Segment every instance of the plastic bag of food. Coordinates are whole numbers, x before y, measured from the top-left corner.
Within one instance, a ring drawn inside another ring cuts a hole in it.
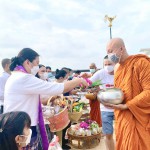
[[[54,137],[49,145],[49,149],[47,150],[62,150],[62,149],[58,141],[60,140],[58,138],[55,134]]]

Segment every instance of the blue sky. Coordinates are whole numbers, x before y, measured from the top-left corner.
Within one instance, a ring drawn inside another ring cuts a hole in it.
[[[106,53],[106,45],[109,39],[109,32],[108,23],[103,21],[106,14],[110,16],[116,16],[116,17],[113,23],[112,32],[112,37],[120,37],[124,39],[129,54],[138,54],[141,48],[150,48],[149,40],[150,36],[149,26],[150,22],[149,18],[150,12],[150,0],[77,0],[8,0],[0,0],[0,60],[7,57],[10,58],[16,56],[21,49],[25,47],[29,47],[37,51],[40,55],[40,63],[42,64],[51,66],[53,70],[63,67],[69,67],[73,69],[86,69],[91,62],[95,62],[98,67],[102,67],[102,60]]]

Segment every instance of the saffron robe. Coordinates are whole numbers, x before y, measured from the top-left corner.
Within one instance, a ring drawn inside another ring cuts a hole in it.
[[[138,54],[140,55],[137,55],[129,56],[118,68],[115,73],[115,87],[120,88],[121,88],[124,94],[124,99],[123,103],[124,103],[128,106],[128,110],[115,110],[115,116],[116,122],[115,122],[116,144],[116,150],[150,150],[150,58],[144,55]]]
[[[100,102],[96,99],[94,100],[89,100],[90,106],[90,119],[96,121],[99,125],[101,128],[102,124],[101,118],[100,107]]]

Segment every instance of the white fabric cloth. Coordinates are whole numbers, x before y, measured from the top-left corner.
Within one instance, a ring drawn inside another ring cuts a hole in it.
[[[114,75],[110,75],[105,69],[102,69],[98,71],[89,79],[93,82],[94,82],[98,80],[101,80],[101,83],[104,84],[100,86],[101,89],[105,89],[107,84],[115,85],[114,84]],[[113,109],[109,109],[107,108],[102,104],[100,104],[100,107],[101,111],[106,111],[111,112],[115,111]]]
[[[3,105],[4,101],[4,91],[6,82],[10,75],[11,74],[6,73],[8,72],[3,72],[0,76],[0,105]]]
[[[27,74],[22,72],[13,72],[9,79],[8,79],[5,87],[4,100],[4,112],[17,111],[24,111],[28,113],[31,118],[31,126],[36,126],[38,122],[38,111],[39,99],[39,95],[50,95],[48,96],[58,95],[64,92],[64,84],[62,83],[53,83],[45,81],[42,80],[37,78],[31,74]]]

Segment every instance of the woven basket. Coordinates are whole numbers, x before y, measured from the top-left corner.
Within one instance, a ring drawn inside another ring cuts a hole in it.
[[[82,111],[78,112],[69,112],[69,117],[70,121],[74,122],[78,122],[82,115]]]
[[[62,111],[59,113],[49,118],[48,117],[48,121],[51,123],[49,124],[51,132],[57,132],[62,130],[67,127],[70,121],[68,115],[68,111],[67,106],[66,106],[63,111]]]

